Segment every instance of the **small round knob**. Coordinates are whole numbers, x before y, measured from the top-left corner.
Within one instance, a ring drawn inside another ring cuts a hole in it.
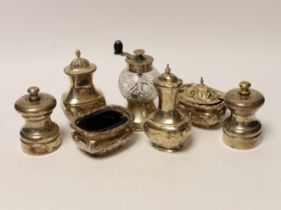
[[[40,99],[39,93],[40,89],[37,87],[31,87],[29,88],[28,89],[29,97],[30,101],[36,101]]]
[[[143,55],[144,55],[145,51],[142,49],[136,49],[135,51],[134,49],[135,59],[137,62],[141,62],[145,59]]]
[[[170,75],[171,71],[169,64],[167,64],[165,71],[166,74],[169,75]]]
[[[244,96],[245,96],[249,95],[251,91],[250,92],[251,83],[247,81],[242,81],[241,83],[240,81],[239,87],[240,85],[240,89],[239,93]]]
[[[204,85],[204,81],[203,77],[201,77],[200,82],[201,85]]]
[[[139,57],[139,56],[143,56],[145,52],[143,49],[136,49],[135,51],[134,49],[134,54]]]
[[[121,41],[120,40],[116,40],[118,41],[115,41],[114,46],[114,51],[116,52],[113,52],[117,55],[124,53],[123,52],[123,45]]]
[[[81,53],[79,49],[78,48],[75,53],[78,59],[79,57],[80,59]]]

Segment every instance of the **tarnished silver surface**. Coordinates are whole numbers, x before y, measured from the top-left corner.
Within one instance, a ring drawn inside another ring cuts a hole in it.
[[[231,111],[231,115],[225,120],[223,128],[224,136],[224,142],[231,147],[238,149],[250,149],[255,147],[260,144],[261,140],[262,128],[260,121],[256,119],[255,114],[258,109],[263,105],[265,100],[263,95],[258,91],[250,88],[251,84],[246,81],[240,82],[240,88],[231,90],[227,92],[224,99],[226,104]]]
[[[168,65],[164,73],[154,80],[154,84],[158,91],[159,95],[159,105],[157,110],[149,116],[144,125],[144,129],[146,134],[149,138],[153,146],[159,149],[168,151],[170,152],[180,150],[184,142],[189,140],[189,138],[191,127],[191,122],[189,118],[180,112],[175,109],[176,101],[176,96],[180,87],[182,83],[182,80],[177,78],[176,76],[171,73],[171,70]]]
[[[72,122],[79,117],[80,117],[92,112],[97,109],[106,105],[105,99],[101,91],[97,90],[94,85],[92,79],[92,75],[96,70],[96,65],[91,63],[87,60],[80,57],[80,50],[76,50],[76,56],[77,58],[72,61],[69,66],[65,67],[64,72],[70,77],[71,83],[70,89],[65,93],[64,93],[62,97],[62,101],[61,105],[64,112],[68,119]]]
[[[30,87],[28,90],[29,95],[25,95],[18,99],[15,104],[15,109],[22,115],[25,120],[25,124],[22,128],[20,132],[20,136],[21,144],[23,151],[28,154],[37,155],[41,155],[50,153],[54,151],[60,147],[61,143],[60,134],[58,125],[51,120],[50,116],[52,112],[56,105],[56,101],[54,97],[46,93],[40,93],[39,87]]]
[[[86,115],[81,118],[76,119],[73,125],[74,131],[72,135],[74,141],[80,149],[90,154],[99,156],[101,155],[105,155],[112,152],[125,145],[129,141],[131,136],[133,132],[133,117],[129,114],[128,110],[120,106],[113,105],[109,106],[106,106],[102,108],[97,109],[92,113],[88,115],[90,115],[100,111],[116,111],[120,113],[128,120],[124,123],[115,127],[101,131],[88,131],[80,127],[78,124],[79,121],[88,116]]]
[[[177,97],[177,108],[188,116],[190,116],[193,124],[194,125],[205,128],[209,128],[214,126],[218,124],[224,117],[226,109],[223,98],[224,94],[220,91],[209,87],[204,84],[203,78],[201,78],[200,84],[194,83],[187,84],[182,86],[180,92]]]

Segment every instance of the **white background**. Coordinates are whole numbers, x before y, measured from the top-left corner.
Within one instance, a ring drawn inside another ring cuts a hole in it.
[[[202,210],[281,210],[281,134],[280,91],[281,67],[280,63],[281,51],[280,0],[227,0],[151,1],[147,0],[89,1],[78,1],[0,0],[0,65],[1,69],[0,150],[0,210],[102,210],[106,209],[135,210],[179,210],[183,209]],[[114,155],[104,158],[93,158],[78,150],[71,138],[71,130],[59,105],[61,94],[69,88],[69,81],[62,69],[74,59],[74,53],[77,48],[81,50],[82,56],[99,66],[93,78],[95,85],[104,91],[108,104],[126,104],[118,89],[118,76],[125,65],[124,58],[113,55],[113,42],[120,38],[124,44],[124,50],[131,52],[137,48],[142,48],[155,58],[155,66],[161,73],[168,62],[174,73],[187,82],[198,82],[202,75],[207,85],[225,91],[237,87],[240,80],[249,80],[254,88],[259,90],[265,95],[266,103],[256,114],[264,126],[264,135],[262,144],[255,149],[248,151],[237,151],[229,148],[222,143],[222,129],[206,130],[192,128],[192,145],[180,152],[175,154],[160,152],[151,147],[147,138],[141,133],[136,134],[128,147]],[[28,156],[21,151],[19,140],[19,131],[24,122],[13,106],[16,99],[25,94],[28,87],[36,84],[44,92],[48,92],[57,98],[58,104],[51,118],[60,125],[63,144],[59,150],[49,155],[38,157]]]

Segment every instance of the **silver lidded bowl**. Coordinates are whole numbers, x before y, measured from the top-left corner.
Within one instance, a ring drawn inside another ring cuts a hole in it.
[[[201,78],[200,84],[196,83],[191,83],[183,85],[180,92],[177,97],[177,108],[188,116],[190,116],[192,121],[193,125],[203,128],[210,128],[215,126],[219,124],[224,119],[226,108],[223,97],[224,97],[224,93],[218,90],[211,88],[204,84],[203,78]]]

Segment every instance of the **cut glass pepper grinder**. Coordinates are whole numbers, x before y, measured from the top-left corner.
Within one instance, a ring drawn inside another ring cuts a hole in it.
[[[121,73],[119,77],[119,88],[124,98],[126,98],[128,102],[127,109],[128,107],[129,112],[135,116],[134,121],[134,131],[143,131],[143,124],[148,115],[155,111],[156,109],[154,102],[154,100],[157,96],[157,92],[153,84],[153,80],[159,75],[158,71],[153,67],[153,57],[146,55],[144,50],[140,49],[135,50],[133,55],[123,51],[123,46],[122,42],[118,40],[114,44],[115,55],[125,56],[128,65]]]

